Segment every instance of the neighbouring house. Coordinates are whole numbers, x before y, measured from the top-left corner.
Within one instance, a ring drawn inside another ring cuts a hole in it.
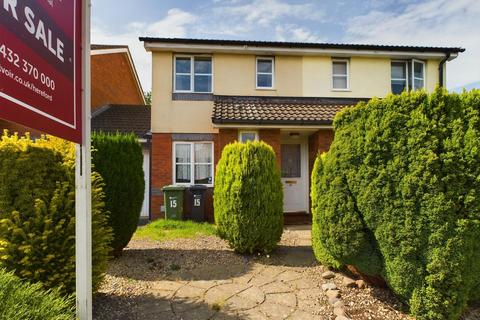
[[[154,38],[142,37],[145,48],[152,53],[152,114],[151,217],[156,218],[164,217],[162,186],[173,184],[184,185],[202,184],[209,187],[206,210],[208,219],[213,220],[212,190],[216,165],[226,144],[236,141],[262,140],[272,146],[276,154],[284,189],[284,210],[287,223],[296,220],[310,221],[309,181],[312,168],[317,154],[328,150],[334,136],[332,122],[337,112],[360,101],[406,90],[425,89],[430,92],[438,85],[445,85],[446,62],[454,59],[465,49],[449,47],[401,46],[219,40]]]

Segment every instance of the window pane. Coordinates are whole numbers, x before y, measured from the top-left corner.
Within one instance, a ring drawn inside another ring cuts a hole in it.
[[[333,74],[338,75],[347,75],[347,63],[345,62],[333,62]]]
[[[190,91],[191,85],[191,79],[189,75],[176,75],[176,90],[185,91]]]
[[[405,63],[401,62],[392,62],[391,67],[391,77],[394,79],[406,79],[406,72]]]
[[[190,149],[190,145],[188,144],[176,144],[175,147],[175,153],[176,163],[190,163],[191,161]]]
[[[195,184],[211,184],[212,182],[212,165],[195,165]]]
[[[257,72],[266,73],[272,73],[273,71],[272,64],[273,64],[272,60],[264,60],[261,59],[257,60]]]
[[[212,163],[212,144],[208,143],[197,143],[194,145],[195,153],[195,162],[198,163]]]
[[[241,133],[241,142],[254,141],[256,140],[256,134],[252,132],[253,133]]]
[[[208,75],[204,76],[203,75],[199,76],[200,75],[195,75],[194,82],[194,91],[197,92],[210,92],[212,91],[211,82],[212,77]]]
[[[176,59],[176,73],[191,73],[191,61],[189,57],[184,58],[178,57]]]
[[[290,178],[301,177],[301,148],[300,144],[281,144],[281,178]]]
[[[347,89],[347,78],[345,77],[333,77],[333,88],[338,89]]]
[[[392,80],[391,85],[391,87],[392,93],[397,94],[399,94],[406,90],[406,80]]]
[[[191,165],[187,164],[185,165],[176,165],[176,183],[191,183]]]
[[[415,78],[419,78],[423,79],[423,75],[424,71],[423,69],[424,65],[422,63],[414,62],[414,76]]]
[[[423,89],[424,87],[424,82],[423,80],[415,79],[414,80],[414,90]]]
[[[257,77],[257,85],[258,87],[271,88],[272,86],[272,75],[264,74],[258,74]]]
[[[194,63],[194,71],[195,73],[210,74],[212,73],[211,66],[211,58],[198,57],[198,59],[196,56]]]

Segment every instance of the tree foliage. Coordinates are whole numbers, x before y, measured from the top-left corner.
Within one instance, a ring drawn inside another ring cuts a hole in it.
[[[5,133],[0,142],[0,213],[0,266],[31,282],[41,282],[46,289],[55,288],[66,295],[75,292],[75,186],[74,163],[74,145],[61,139],[50,137],[32,141],[28,137],[9,136]],[[92,242],[93,284],[94,290],[98,289],[107,266],[111,231],[106,222],[107,214],[104,207],[101,177],[95,172],[92,176]]]
[[[134,134],[116,134],[96,133],[92,135],[93,156],[92,160],[95,170],[100,173],[105,183],[104,189],[106,197],[105,199],[106,209],[110,212],[109,219],[109,223],[113,231],[113,238],[111,246],[115,255],[119,255],[129,242],[137,227],[143,203],[144,197],[145,185],[143,167],[143,155],[142,148]]]
[[[470,301],[479,298],[480,278],[480,123],[480,91],[475,91],[458,95],[439,89],[429,96],[426,92],[405,93],[360,104],[339,114],[335,120],[335,139],[329,152],[317,159],[312,177],[313,227],[314,251],[319,261],[334,267],[351,264],[366,275],[381,275],[393,290],[409,304],[412,312],[420,319],[457,319]]]
[[[276,246],[281,237],[283,230],[283,193],[280,175],[275,158],[275,154],[272,148],[263,142],[249,142],[244,144],[240,143],[234,143],[225,147],[217,167],[215,179],[214,199],[215,219],[219,234],[222,238],[226,239],[235,251],[242,253],[269,252]]]

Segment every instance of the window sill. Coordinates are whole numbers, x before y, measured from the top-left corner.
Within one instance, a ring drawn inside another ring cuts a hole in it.
[[[172,100],[189,101],[213,101],[213,93],[205,93],[185,92],[173,92],[172,95]]]
[[[351,92],[351,90],[349,89],[331,89],[331,91],[336,92]]]
[[[256,90],[261,91],[276,91],[276,88],[270,88],[256,87]]]

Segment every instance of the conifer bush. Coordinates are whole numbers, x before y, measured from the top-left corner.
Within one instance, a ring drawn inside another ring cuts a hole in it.
[[[109,219],[109,224],[113,231],[113,239],[111,244],[114,255],[119,255],[128,244],[137,228],[144,198],[145,185],[143,167],[143,155],[142,148],[134,134],[110,134],[101,132],[92,134],[92,145],[94,149],[93,153],[92,162],[95,169],[102,177],[105,184],[104,189],[106,197],[105,200],[106,209],[110,212]]]
[[[39,282],[47,289],[56,288],[63,294],[75,293],[75,186],[74,163],[74,145],[61,139],[50,137],[32,141],[28,137],[9,136],[5,133],[0,141],[0,214],[0,266],[15,273],[19,277],[33,283]],[[95,172],[92,176],[92,279],[94,291],[100,286],[106,268],[110,248],[111,230],[107,223],[107,213],[104,207],[101,177]]]
[[[468,303],[479,299],[480,273],[480,91],[460,94],[449,94],[444,90],[438,89],[432,95],[424,92],[406,93],[362,103],[339,114],[334,121],[335,138],[330,151],[317,159],[312,175],[313,233],[313,246],[318,261],[333,267],[352,265],[364,274],[383,277],[396,294],[409,304],[412,313],[419,319],[458,319]]]
[[[228,241],[231,247],[238,253],[269,252],[274,249],[281,237],[283,230],[283,193],[279,170],[276,163],[275,154],[272,148],[263,142],[232,143],[224,148],[216,169],[214,195],[214,213],[219,235]]]
[[[21,280],[13,274],[0,269],[0,319],[17,320],[68,320],[75,319],[75,303],[73,298],[68,298],[62,297],[58,290],[53,290],[45,291],[40,284],[30,284]]]

